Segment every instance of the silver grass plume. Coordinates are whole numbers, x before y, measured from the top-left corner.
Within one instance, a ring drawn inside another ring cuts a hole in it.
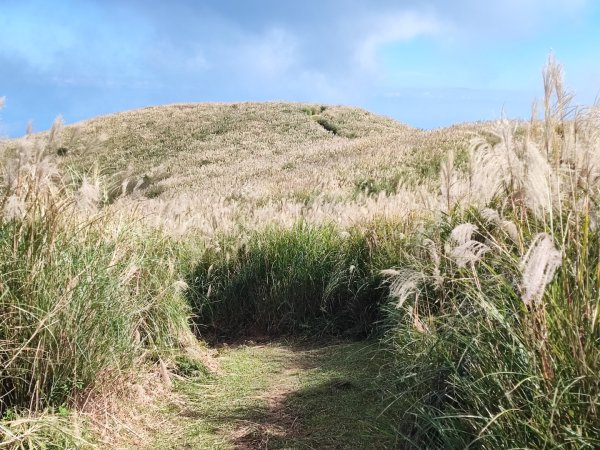
[[[517,226],[512,221],[503,219],[497,211],[493,209],[489,208],[485,208],[481,210],[481,215],[487,222],[492,223],[498,226],[510,237],[513,242],[518,244],[520,242],[520,238]]]
[[[451,240],[457,245],[449,251],[449,256],[454,259],[459,267],[464,267],[469,263],[473,264],[481,259],[482,256],[490,250],[490,247],[483,243],[473,240],[472,236],[477,230],[477,226],[469,223],[465,223],[457,226],[451,231]]]
[[[536,215],[540,216],[552,209],[553,199],[552,185],[553,179],[553,171],[547,159],[543,156],[539,150],[532,142],[528,141],[524,147],[524,173],[523,182],[526,204]]]
[[[27,208],[25,202],[17,195],[13,194],[8,197],[5,202],[2,214],[4,221],[9,222],[13,220],[21,220],[25,217]]]
[[[473,139],[471,145],[471,158],[470,191],[473,200],[483,205],[488,204],[494,196],[504,189],[512,193],[521,191],[524,172],[524,168],[514,147],[512,138],[513,130],[509,122],[505,119],[498,122],[496,130],[492,133],[500,142],[492,146],[487,140],[481,137]]]
[[[562,260],[562,253],[555,247],[551,236],[546,233],[539,233],[535,237],[529,249],[521,262],[522,277],[521,290],[521,297],[525,305],[537,304],[540,302],[546,287],[552,279],[557,269],[561,266]]]
[[[455,243],[460,245],[465,243],[471,240],[473,233],[477,231],[477,226],[469,223],[465,223],[456,226],[452,231],[450,237]]]
[[[176,292],[181,293],[185,292],[189,287],[189,286],[184,280],[178,279],[180,280],[175,281],[173,285],[174,288]]]
[[[396,308],[401,308],[407,299],[413,295],[418,295],[423,282],[427,280],[427,276],[421,272],[411,269],[403,269],[399,270],[391,269],[381,270],[382,275],[386,276],[389,282],[389,296],[397,300]]]
[[[520,240],[520,235],[517,227],[515,223],[509,220],[502,220],[500,224],[501,229],[509,236],[514,243],[519,244]]]
[[[48,135],[47,142],[46,146],[50,152],[54,152],[60,145],[60,141],[63,125],[63,121],[62,116],[58,115],[55,119],[51,127],[50,131]]]
[[[483,243],[474,240],[470,240],[454,248],[450,251],[450,255],[459,267],[465,267],[469,263],[473,264],[480,260],[484,254],[490,250],[489,246]]]
[[[83,211],[88,213],[92,213],[97,212],[100,203],[101,197],[100,189],[97,183],[90,183],[85,176],[81,185],[76,194],[76,203],[79,209]]]
[[[443,205],[446,211],[450,210],[456,201],[454,190],[454,187],[457,182],[457,177],[454,168],[454,155],[453,150],[447,153],[447,157],[441,166],[440,173],[440,190],[441,192]]]
[[[501,220],[500,214],[495,210],[491,208],[483,208],[480,212],[481,216],[487,221],[489,222],[498,224]]]
[[[441,263],[441,258],[436,245],[434,241],[430,239],[424,239],[423,243],[429,254],[430,258],[434,265],[433,273],[432,278],[438,288],[443,285],[443,277],[441,273],[440,267]]]

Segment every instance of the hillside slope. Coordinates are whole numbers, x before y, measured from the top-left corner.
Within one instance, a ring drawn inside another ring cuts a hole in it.
[[[425,183],[434,188],[442,156],[451,150],[464,157],[470,139],[479,125],[464,125],[429,132],[415,129],[388,118],[350,107],[284,103],[242,103],[238,104],[181,104],[152,107],[104,116],[65,127],[55,151],[59,165],[81,175],[101,179],[109,201],[127,210],[141,211],[145,217],[161,223],[169,221],[182,232],[193,227],[211,235],[219,224],[222,231],[241,223],[251,227],[267,218],[290,222],[307,213],[322,219],[340,219],[344,213],[370,215],[382,208],[392,212],[401,205],[386,205],[399,189]],[[39,142],[47,132],[10,142],[8,147],[14,147],[16,142]],[[357,199],[367,210],[356,208]],[[352,202],[352,209],[344,206]]]

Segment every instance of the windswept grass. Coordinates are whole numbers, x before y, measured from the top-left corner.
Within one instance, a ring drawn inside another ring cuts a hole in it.
[[[396,415],[395,435],[407,448],[594,448],[600,446],[600,324],[600,241],[597,219],[600,208],[600,139],[597,107],[586,110],[570,109],[562,86],[560,67],[551,58],[545,73],[545,117],[534,117],[529,125],[501,121],[489,133],[473,140],[467,159],[451,150],[439,163],[438,192],[426,198],[431,212],[394,221],[388,215],[375,222],[345,228],[301,222],[292,228],[278,227],[224,240],[204,253],[191,279],[189,295],[202,330],[232,335],[241,332],[269,333],[377,331],[387,345],[391,384],[381,384],[393,400],[385,411]],[[390,293],[387,302],[381,292]]]
[[[0,236],[0,405],[2,438],[14,445],[29,448],[43,440],[21,415],[31,411],[68,411],[102,384],[114,383],[143,357],[158,360],[189,337],[188,314],[201,338],[292,334],[378,336],[386,347],[379,396],[387,399],[385,439],[408,448],[596,448],[600,446],[600,240],[597,220],[600,209],[600,119],[598,107],[574,108],[562,84],[562,71],[551,56],[544,75],[543,118],[534,115],[529,123],[473,124],[424,133],[352,108],[284,104],[177,105],[103,117],[72,128],[62,138],[56,129],[6,145],[4,151],[17,157],[2,178]],[[38,429],[55,437],[54,414]],[[92,143],[98,135],[97,153],[81,151]],[[178,241],[166,238],[163,232],[185,236]],[[94,169],[81,171],[92,159],[99,162]],[[178,278],[185,271],[187,284]],[[58,439],[69,439],[66,431]]]
[[[47,414],[54,411],[66,416],[70,408],[82,405],[99,390],[105,391],[118,387],[125,373],[141,362],[148,350],[157,356],[177,348],[190,337],[187,320],[189,309],[177,288],[177,270],[173,249],[168,240],[153,232],[143,233],[124,222],[120,225],[104,214],[92,212],[98,199],[92,186],[83,186],[76,192],[68,191],[48,154],[54,143],[53,138],[35,151],[24,147],[13,164],[6,164],[0,195],[0,363],[0,439],[12,447],[35,448],[46,439],[54,443],[53,436],[68,440],[71,433],[59,425],[69,421]],[[37,413],[42,414],[38,423],[31,418]]]
[[[241,104],[185,104],[154,107],[106,116],[64,127],[54,150],[57,164],[79,180],[82,174],[93,173],[107,193],[105,200],[117,214],[136,212],[136,220],[177,236],[201,235],[205,239],[212,239],[224,234],[234,235],[276,224],[288,228],[299,221],[324,224],[335,221],[345,228],[381,215],[392,217],[428,208],[424,199],[437,189],[437,168],[447,151],[455,150],[459,163],[476,131],[483,129],[480,124],[463,125],[441,130],[422,131],[357,108],[286,103],[245,103]],[[4,153],[10,153],[17,145],[45,140],[48,134],[43,133],[4,143]],[[325,120],[339,129],[337,136],[320,126],[316,119]],[[308,204],[293,193],[315,193]]]
[[[506,126],[495,144],[478,142],[472,162],[469,181],[452,174],[451,164],[442,173],[450,192],[462,185],[463,198],[445,195],[451,208],[449,216],[423,235],[421,247],[404,252],[404,264],[388,273],[392,303],[388,306],[386,339],[396,370],[396,399],[390,407],[397,411],[398,431],[407,448],[597,448],[600,444],[600,331],[597,323],[600,304],[600,239],[596,218],[600,205],[599,149],[597,113],[594,109],[568,116],[567,94],[562,90],[560,68],[551,58],[545,73],[546,114],[541,124],[535,118],[522,141]],[[480,205],[472,210],[453,206],[457,203]],[[469,182],[478,186],[475,195],[470,195]],[[487,204],[499,209],[481,208]]]

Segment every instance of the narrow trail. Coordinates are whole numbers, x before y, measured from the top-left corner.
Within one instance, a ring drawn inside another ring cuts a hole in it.
[[[164,409],[170,425],[158,433],[151,448],[214,449],[383,449],[394,447],[389,431],[391,426],[381,414],[387,404],[375,388],[375,381],[379,375],[380,361],[375,343],[343,341],[319,346],[303,346],[287,342],[274,342],[260,345],[254,344],[220,348],[218,358],[220,372],[207,378],[182,381],[177,388],[181,398]]]

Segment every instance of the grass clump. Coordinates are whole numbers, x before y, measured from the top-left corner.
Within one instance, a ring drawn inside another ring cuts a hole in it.
[[[316,120],[317,123],[327,131],[330,132],[335,135],[338,135],[339,131],[339,130],[338,126],[333,123],[330,119],[323,117],[318,117]]]
[[[449,203],[447,218],[427,228],[418,247],[404,250],[403,263],[387,273],[390,284],[386,339],[396,372],[395,401],[389,406],[397,412],[397,433],[408,448],[597,448],[600,444],[600,396],[600,331],[597,318],[600,305],[600,238],[594,215],[600,205],[596,172],[598,160],[597,118],[592,111],[570,117],[565,113],[567,94],[562,91],[560,69],[551,58],[546,73],[546,114],[541,124],[535,118],[522,141],[506,126],[493,143],[481,140],[470,164],[468,186]],[[443,171],[449,191],[458,192],[461,178]],[[480,204],[473,208],[456,207],[460,197],[463,204]]]
[[[394,302],[388,305],[386,338],[396,370],[396,399],[392,406],[398,413],[398,433],[410,448],[496,448],[517,447],[538,448],[551,447],[580,448],[597,446],[600,424],[598,417],[600,380],[597,374],[600,367],[599,335],[593,311],[598,307],[598,269],[600,261],[598,233],[582,230],[558,250],[544,228],[521,230],[527,245],[546,238],[550,248],[535,244],[542,254],[527,260],[517,244],[502,230],[487,226],[485,220],[480,220],[475,233],[465,242],[477,242],[488,247],[488,251],[478,256],[474,253],[465,261],[466,247],[441,232],[423,244],[424,252],[405,255],[404,269],[391,274]],[[552,260],[556,254],[560,265],[555,274]],[[576,243],[587,241],[582,253]],[[406,274],[409,269],[418,277],[409,278]],[[450,229],[460,220],[454,216]]]
[[[100,202],[97,186],[85,180],[76,193],[66,188],[48,153],[53,146],[51,139],[45,147],[23,147],[15,160],[6,163],[0,190],[0,415],[0,438],[14,446],[35,447],[38,437],[52,441],[51,436],[69,436],[70,432],[59,429],[67,420],[57,420],[51,413],[80,405],[96,391],[114,389],[125,374],[137,364],[147,350],[160,354],[178,348],[188,332],[188,307],[176,287],[177,276],[172,245],[157,232],[142,233],[126,224],[120,224],[98,209]],[[50,139],[58,134],[60,130],[52,130]],[[39,413],[39,423],[33,418]]]
[[[305,106],[301,107],[301,111],[305,113],[306,115],[310,116],[314,116],[322,113],[328,108],[324,105],[308,105],[310,106]]]
[[[377,319],[378,304],[383,294],[379,287],[381,279],[379,270],[395,262],[395,253],[392,249],[403,237],[401,226],[383,221],[375,221],[367,226],[340,232],[334,225],[313,226],[302,222],[290,229],[275,227],[253,234],[247,242],[238,245],[232,240],[223,239],[219,247],[206,249],[189,280],[188,295],[195,313],[195,318],[201,330],[222,335],[253,333],[282,334],[309,330],[316,334],[347,333],[364,334],[370,332]]]

